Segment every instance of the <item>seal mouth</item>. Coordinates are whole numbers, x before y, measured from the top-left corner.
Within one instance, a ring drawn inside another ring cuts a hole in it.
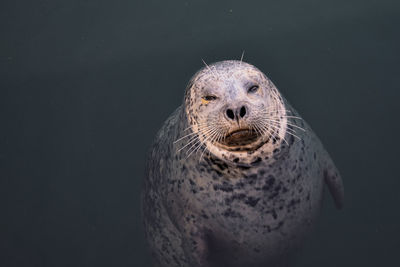
[[[233,131],[229,133],[222,139],[220,143],[226,146],[232,147],[237,146],[242,146],[250,144],[256,141],[260,136],[257,132],[247,128],[243,129],[238,129]]]

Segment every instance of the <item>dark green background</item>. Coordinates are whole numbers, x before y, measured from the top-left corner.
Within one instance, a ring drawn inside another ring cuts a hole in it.
[[[238,58],[245,49],[245,61],[254,64],[266,73],[319,136],[334,159],[344,179],[346,191],[346,208],[338,213],[334,208],[331,200],[327,195],[318,225],[300,253],[297,266],[396,266],[399,261],[400,237],[399,117],[400,75],[400,1],[322,0],[292,1],[127,1],[10,1],[0,1],[0,266],[150,266],[142,233],[139,210],[139,193],[144,170],[145,155],[156,132],[167,117],[181,102],[186,82],[202,66],[201,57],[207,62]]]

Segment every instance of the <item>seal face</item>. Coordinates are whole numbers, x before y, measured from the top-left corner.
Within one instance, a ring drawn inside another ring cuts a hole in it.
[[[254,161],[262,151],[257,150],[271,140],[277,142],[282,141],[286,132],[287,118],[284,102],[278,91],[272,83],[263,73],[253,66],[244,62],[230,61],[224,61],[223,63],[207,66],[196,74],[189,84],[185,97],[185,111],[189,125],[198,138],[197,144],[191,147],[193,152],[198,150],[202,147],[217,157],[232,163],[241,163],[248,164]],[[265,150],[272,149],[266,147]],[[249,151],[253,152],[250,156]]]
[[[337,206],[343,206],[343,185],[338,172],[331,159],[312,130],[281,95],[273,83],[256,67],[242,61],[221,61],[205,67],[195,74],[187,86],[183,105],[172,114],[158,133],[148,158],[142,196],[142,212],[146,235],[157,266],[284,266],[288,258],[312,226],[320,208],[324,180],[328,186]]]

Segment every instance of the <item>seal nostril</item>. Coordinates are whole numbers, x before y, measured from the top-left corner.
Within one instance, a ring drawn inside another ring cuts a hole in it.
[[[234,120],[234,116],[235,118],[234,113],[231,109],[227,109],[226,113],[228,117],[229,118],[233,120]]]
[[[243,105],[240,110],[240,115],[239,113],[240,117],[244,118],[243,117],[246,115],[246,109]]]

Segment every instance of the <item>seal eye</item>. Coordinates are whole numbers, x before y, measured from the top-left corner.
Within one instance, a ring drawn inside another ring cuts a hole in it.
[[[254,93],[258,91],[259,87],[258,85],[254,85],[252,86],[248,89],[248,93]]]
[[[210,101],[218,99],[216,98],[218,97],[211,95],[205,95],[207,96],[203,96],[201,99],[202,104],[208,104]]]
[[[212,95],[207,95],[203,97],[204,100],[209,101],[215,100],[217,97]]]

